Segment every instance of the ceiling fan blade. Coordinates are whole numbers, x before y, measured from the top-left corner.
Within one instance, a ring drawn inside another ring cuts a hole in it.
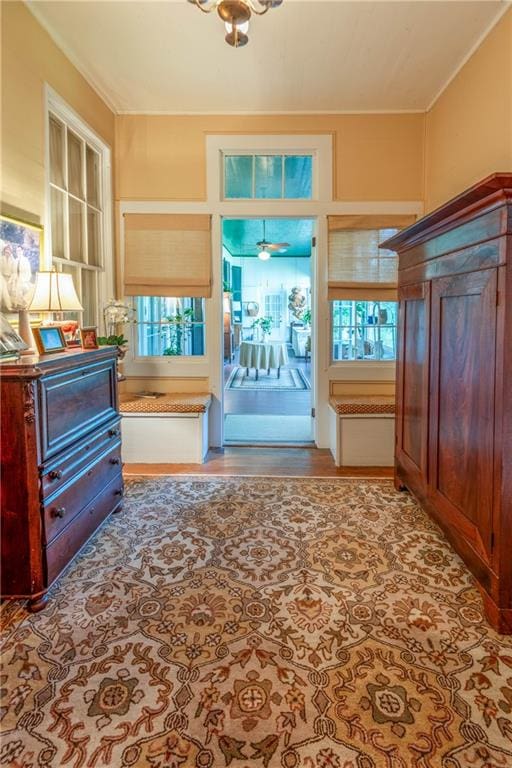
[[[271,242],[269,241],[263,240],[256,243],[257,247],[277,250],[275,249],[281,249],[290,247],[290,244],[286,242],[278,243]]]

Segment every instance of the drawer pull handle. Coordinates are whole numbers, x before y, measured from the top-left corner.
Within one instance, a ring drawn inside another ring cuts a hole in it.
[[[89,451],[90,449],[90,445],[85,445],[84,449],[85,451]]]
[[[90,515],[94,514],[96,510],[95,509],[94,507],[90,509],[89,512]]]
[[[114,491],[114,495],[117,496],[121,496],[123,495],[123,491],[122,489],[118,489]]]
[[[52,480],[57,480],[62,478],[63,474],[64,473],[60,470],[53,470],[49,472],[49,478]]]
[[[120,430],[117,428],[113,428],[115,429],[110,429],[108,433],[110,437],[119,436],[120,434]]]
[[[120,463],[120,459],[117,457],[110,459],[110,463],[113,465],[119,465]]]
[[[87,472],[87,476],[89,476],[89,477],[93,474],[93,470],[92,469]]]
[[[67,510],[63,507],[59,507],[52,510],[52,515],[57,518],[63,518]]]

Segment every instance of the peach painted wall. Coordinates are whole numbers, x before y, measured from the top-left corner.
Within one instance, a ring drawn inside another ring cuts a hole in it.
[[[106,143],[113,147],[115,135],[115,118],[113,113],[75,68],[21,2],[4,2],[1,7],[2,47],[1,149],[2,153],[1,201],[4,212],[13,215],[23,215],[35,221],[43,222],[45,194],[45,146],[44,81],[48,83]]]
[[[491,173],[501,171],[512,171],[512,9],[509,9],[471,57],[435,103],[426,116],[425,199],[427,211],[431,210]]]
[[[193,116],[164,116],[120,115],[116,120],[116,199],[121,200],[204,200],[206,196],[206,171],[205,138],[207,134],[332,134],[334,139],[334,179],[335,199],[342,201],[390,201],[421,200],[423,195],[424,114],[375,114],[369,115]]]

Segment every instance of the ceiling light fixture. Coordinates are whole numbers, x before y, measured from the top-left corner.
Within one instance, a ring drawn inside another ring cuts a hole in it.
[[[234,47],[242,47],[248,43],[248,24],[252,14],[263,15],[270,9],[280,6],[284,0],[187,0],[197,6],[202,12],[209,13],[216,10],[219,16],[225,24],[227,32],[225,39],[228,44]]]
[[[258,253],[258,258],[263,261],[267,261],[271,258],[271,254],[264,248]]]

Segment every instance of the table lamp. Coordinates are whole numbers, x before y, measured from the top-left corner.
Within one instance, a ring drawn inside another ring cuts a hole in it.
[[[29,312],[48,312],[52,313],[56,312],[61,313],[69,311],[84,311],[75,289],[71,274],[53,271],[41,271],[36,273],[36,281],[32,300],[28,308]],[[62,320],[61,316],[58,320]]]

